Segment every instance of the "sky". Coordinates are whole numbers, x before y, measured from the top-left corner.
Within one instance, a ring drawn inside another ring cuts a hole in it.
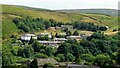
[[[105,9],[118,9],[118,3],[120,0],[0,0],[0,4],[6,4],[19,5],[30,6],[28,7],[42,8],[54,10],[67,9],[99,9],[99,8],[103,9],[107,8]]]

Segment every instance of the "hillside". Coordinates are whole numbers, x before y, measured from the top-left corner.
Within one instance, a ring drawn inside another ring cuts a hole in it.
[[[55,11],[64,12],[71,12],[80,13],[78,12],[83,13],[96,14],[100,14],[114,16],[118,16],[118,10],[114,9],[73,9],[75,10],[69,9],[71,10],[57,10]]]
[[[23,6],[7,5],[2,5],[3,10],[2,13],[3,13],[2,18],[2,22],[3,20],[2,24],[3,30],[2,29],[3,33],[3,36],[6,35],[12,34],[17,32],[19,31],[15,25],[12,21],[12,19],[17,18],[15,17],[21,18],[28,17],[26,16],[31,16],[33,18],[42,18],[46,20],[50,19],[54,19],[56,21],[67,23],[67,22],[71,23],[76,21],[80,21],[93,23],[97,25],[110,26],[108,27],[114,28],[118,28],[116,27],[117,25],[117,17],[115,16],[111,16],[96,14],[92,14],[78,13],[74,13],[60,12],[54,11],[43,9],[32,8]]]

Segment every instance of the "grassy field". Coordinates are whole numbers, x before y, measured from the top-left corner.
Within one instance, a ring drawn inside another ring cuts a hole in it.
[[[6,16],[2,22],[2,32],[3,36],[13,34],[16,32],[18,31],[16,30],[18,30],[16,26],[12,21],[12,19],[8,16],[4,15]]]
[[[34,18],[42,18],[47,20],[49,19],[53,19],[57,21],[66,23],[69,22],[71,23],[77,21],[89,22],[93,23],[97,25],[109,26],[110,28],[108,31],[108,32],[112,30],[113,29],[117,28],[118,24],[118,18],[115,16],[109,16],[97,14],[93,14],[77,13],[73,13],[61,12],[46,10],[42,10],[42,9],[38,11],[38,10],[27,9],[27,8],[15,6],[13,5],[2,5],[3,9],[2,13],[3,11],[2,19],[3,23],[2,21],[2,26],[3,36],[9,35],[17,32],[18,30],[14,23],[13,24],[12,19],[17,17],[22,18],[27,17],[25,16],[30,16]]]

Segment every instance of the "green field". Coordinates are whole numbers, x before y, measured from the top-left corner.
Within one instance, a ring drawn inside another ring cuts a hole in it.
[[[13,24],[12,19],[17,17],[22,18],[29,16],[31,16],[33,18],[42,18],[47,20],[50,19],[54,19],[56,21],[67,23],[67,22],[71,23],[77,21],[89,22],[93,23],[97,25],[109,26],[110,28],[110,30],[107,31],[111,31],[112,28],[113,29],[117,28],[118,24],[118,20],[117,16],[110,16],[97,14],[93,14],[77,13],[61,12],[54,11],[41,9],[37,10],[34,9],[36,8],[31,8],[30,10],[30,6],[28,10],[28,8],[23,6],[21,7],[22,6],[8,5],[2,5],[3,9],[2,14],[3,12],[2,19],[3,22],[2,23],[3,36],[11,34],[16,33],[18,30],[14,23]]]

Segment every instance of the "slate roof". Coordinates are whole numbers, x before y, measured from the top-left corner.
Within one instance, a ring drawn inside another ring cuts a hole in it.
[[[46,63],[51,63],[55,65],[59,63],[54,59],[52,58],[37,58],[38,64],[39,65],[44,65]]]

